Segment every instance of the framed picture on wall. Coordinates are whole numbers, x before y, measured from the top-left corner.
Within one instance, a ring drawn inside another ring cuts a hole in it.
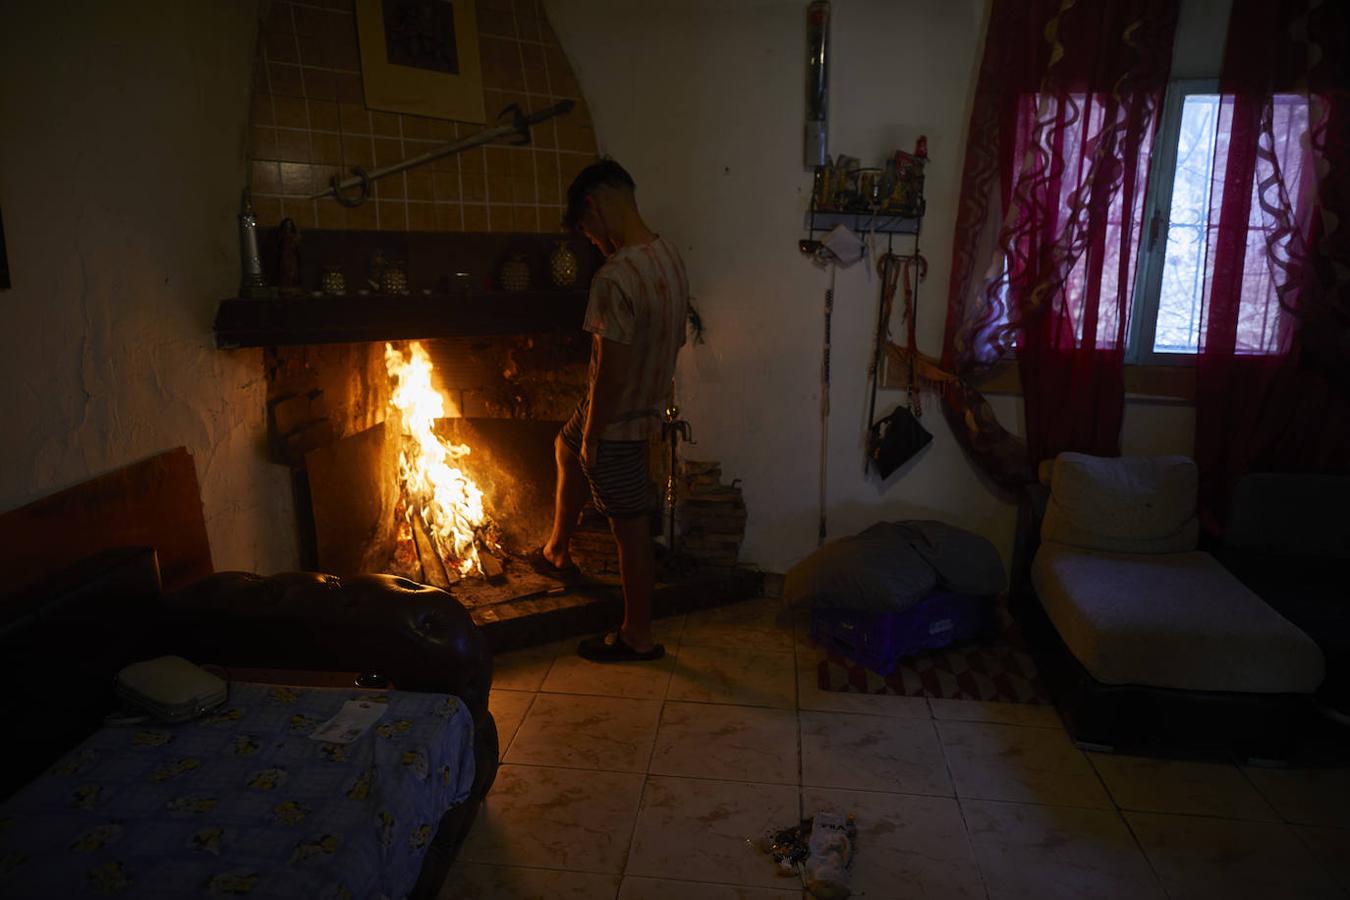
[[[356,14],[366,103],[369,108],[415,115],[479,123],[486,122],[474,0],[356,0]]]

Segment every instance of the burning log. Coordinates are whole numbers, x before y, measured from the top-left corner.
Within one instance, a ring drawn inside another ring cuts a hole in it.
[[[489,582],[498,583],[505,579],[505,573],[502,561],[492,552],[483,551],[478,555],[483,575]]]
[[[449,589],[454,582],[459,580],[457,575],[453,582],[449,572],[435,546],[420,513],[413,511],[410,516],[410,520],[418,557],[422,566],[425,582],[442,589]]]
[[[390,397],[391,413],[396,411],[402,440],[398,465],[400,484],[410,506],[419,512],[413,522],[424,570],[434,584],[438,566],[445,574],[445,581],[483,572],[478,535],[488,523],[482,491],[457,463],[472,452],[469,447],[444,440],[436,432],[436,422],[445,415],[445,401],[432,385],[432,362],[420,342],[411,342],[407,356],[386,343],[386,364],[390,377],[398,381]],[[435,558],[438,565],[428,565],[428,555]]]

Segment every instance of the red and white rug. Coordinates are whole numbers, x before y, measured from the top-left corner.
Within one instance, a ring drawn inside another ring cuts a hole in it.
[[[1051,699],[1015,620],[1000,606],[997,611],[1001,628],[990,636],[901,659],[895,671],[890,676],[883,676],[824,648],[817,666],[818,685],[822,690],[1020,703],[1050,704]]]

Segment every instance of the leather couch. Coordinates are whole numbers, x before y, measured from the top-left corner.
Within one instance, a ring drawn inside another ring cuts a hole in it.
[[[104,552],[55,575],[20,595],[0,599],[0,659],[7,683],[0,693],[0,714],[12,736],[7,743],[7,764],[0,772],[0,797],[7,797],[93,731],[116,706],[112,683],[118,670],[132,662],[172,652],[204,665],[266,669],[372,673],[385,676],[400,690],[451,693],[464,702],[474,717],[476,778],[468,799],[445,814],[428,852],[413,896],[434,897],[494,778],[499,760],[496,726],[487,708],[493,664],[486,642],[462,606],[444,591],[389,576],[370,575],[344,579],[309,572],[264,577],[240,572],[217,573],[174,593],[163,593],[154,550],[130,548]]]

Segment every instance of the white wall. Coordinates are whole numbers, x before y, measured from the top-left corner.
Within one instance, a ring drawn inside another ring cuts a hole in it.
[[[647,0],[546,0],[547,9],[591,106],[600,146],[632,171],[648,223],[677,240],[685,254],[695,298],[708,329],[708,345],[683,355],[677,389],[698,443],[688,456],[721,460],[726,477],[742,478],[751,518],[742,558],[780,572],[814,548],[817,534],[820,368],[826,276],[796,252],[812,178],[802,165],[805,0]],[[935,0],[838,0],[832,5],[830,149],[874,164],[897,148],[911,149],[920,133],[928,135],[927,216],[921,245],[931,267],[921,291],[918,347],[935,356],[941,351],[952,236],[970,99],[980,54],[985,3]],[[993,494],[963,455],[932,397],[922,420],[935,440],[914,466],[884,484],[862,470],[868,364],[878,293],[877,279],[859,266],[838,274],[833,332],[829,484],[829,534],[842,537],[881,519],[935,517],[986,535],[1009,559],[1016,511]],[[1125,452],[1189,452],[1193,427],[1188,407],[1132,402],[1126,416]],[[990,397],[1004,425],[1018,434],[1023,429],[1020,398]],[[903,397],[884,391],[878,405],[884,413]]]
[[[707,326],[708,345],[684,354],[677,389],[698,443],[687,455],[722,460],[725,476],[742,478],[751,518],[743,558],[780,572],[816,546],[823,293],[830,279],[796,251],[812,182],[801,161],[806,3],[795,0],[740,2],[549,0],[547,9],[591,106],[600,146],[634,173],[641,207],[653,227],[674,237],[684,252],[697,305]],[[918,135],[927,134],[930,157],[923,242],[931,273],[921,290],[918,343],[928,353],[940,352],[954,212],[970,90],[980,44],[982,3],[847,1],[833,3],[830,148],[875,164],[897,148],[912,149]],[[1014,510],[990,493],[966,461],[932,399],[923,418],[935,441],[911,469],[885,485],[862,473],[868,364],[879,291],[875,275],[858,266],[838,274],[833,332],[829,486],[829,534],[840,537],[883,518],[937,517],[985,534],[1006,552],[1011,545]],[[1021,422],[1017,401],[1001,397],[994,401],[1011,422]],[[878,409],[886,411],[902,398],[884,391]]]
[[[0,294],[0,424],[0,511],[182,444],[195,458],[215,566],[269,572],[297,565],[289,484],[285,470],[265,462],[264,382],[260,351],[215,351],[210,328],[216,304],[238,288],[238,248],[234,219],[245,174],[243,155],[257,8],[244,0],[200,0],[118,3],[82,2],[7,4],[0,36],[0,196],[14,288]]]

